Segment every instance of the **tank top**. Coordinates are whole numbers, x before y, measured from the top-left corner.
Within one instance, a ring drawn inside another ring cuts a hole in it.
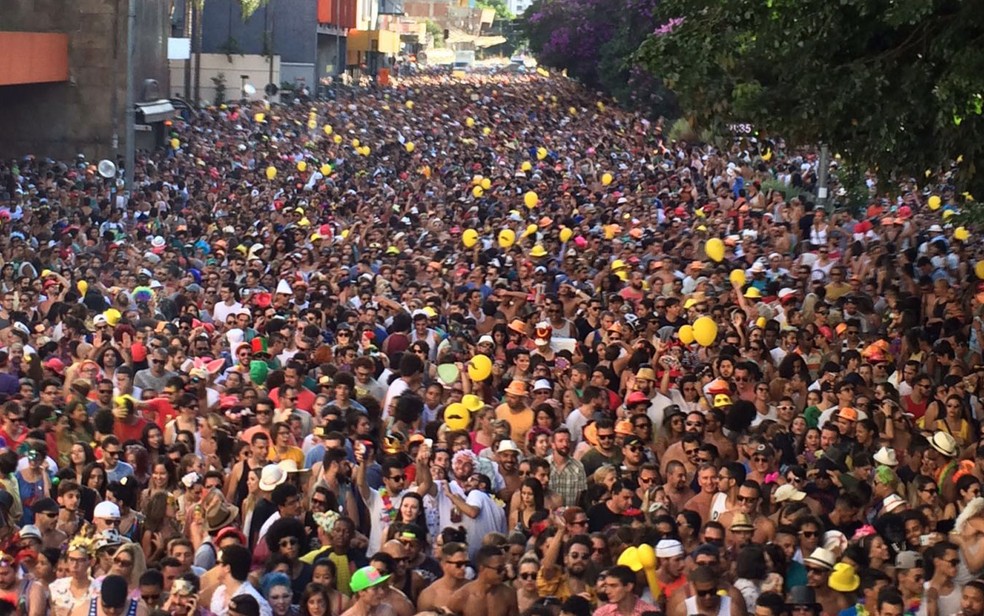
[[[717,521],[726,510],[727,494],[722,492],[717,492],[713,498],[710,509],[710,521]]]
[[[137,611],[138,603],[136,600],[130,599],[129,602],[129,607],[126,613],[126,616],[135,616]],[[88,616],[97,616],[98,611],[97,607],[96,598],[90,600]]]
[[[720,597],[719,609],[716,616],[730,616],[731,611],[730,608],[731,598],[728,594]],[[685,601],[688,615],[694,615],[701,614],[700,610],[697,605],[697,597],[696,595],[688,597]]]

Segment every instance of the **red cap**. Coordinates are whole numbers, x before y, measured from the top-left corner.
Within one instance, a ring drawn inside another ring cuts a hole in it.
[[[625,402],[625,406],[631,406],[637,404],[646,403],[650,403],[650,399],[641,391],[634,391],[627,396]]]

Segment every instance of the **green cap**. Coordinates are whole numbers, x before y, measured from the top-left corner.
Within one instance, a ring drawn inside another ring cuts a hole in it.
[[[384,583],[390,578],[390,575],[381,575],[379,571],[371,566],[366,566],[356,571],[352,576],[350,582],[350,588],[353,593],[357,593]]]

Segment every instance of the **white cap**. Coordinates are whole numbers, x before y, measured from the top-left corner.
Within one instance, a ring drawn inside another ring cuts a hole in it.
[[[283,483],[287,480],[287,474],[285,470],[276,464],[268,464],[262,468],[259,486],[262,491],[271,491],[277,486]]]
[[[672,539],[661,539],[656,546],[656,556],[659,558],[671,558],[684,554],[684,550],[680,541]]]
[[[792,501],[796,502],[801,501],[806,497],[806,493],[797,489],[791,484],[783,484],[776,489],[774,493],[774,498],[777,503],[788,501]]]
[[[21,539],[28,537],[32,537],[41,540],[42,536],[40,529],[36,525],[28,524],[21,528],[18,534]]]
[[[486,334],[487,335],[482,335],[478,340],[477,344],[481,344],[485,343],[492,344],[494,347],[495,345],[494,339],[491,336]]]
[[[533,391],[543,390],[552,391],[553,388],[549,380],[545,379],[539,379],[534,382],[532,390]]]
[[[107,501],[103,501],[96,506],[94,510],[93,517],[94,519],[98,518],[103,519],[120,519],[121,515],[119,507],[114,503]]]
[[[497,453],[512,452],[521,453],[520,449],[515,442],[509,439],[501,441],[497,449]]]
[[[286,280],[282,279],[278,282],[276,289],[276,294],[293,294],[292,288]]]
[[[895,450],[884,446],[874,454],[873,459],[880,464],[891,467],[899,466]]]

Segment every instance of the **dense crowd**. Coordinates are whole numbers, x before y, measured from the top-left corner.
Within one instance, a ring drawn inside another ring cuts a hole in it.
[[[226,104],[195,112],[169,126],[167,148],[138,158],[133,195],[125,196],[85,158],[63,163],[29,156],[0,164],[0,598],[4,611],[31,616],[296,616],[558,616],[954,616],[984,616],[984,454],[981,417],[984,268],[969,230],[950,224],[963,199],[944,176],[885,187],[870,179],[866,202],[817,207],[817,153],[743,135],[721,148],[669,139],[662,126],[562,79],[531,75],[449,77],[425,72],[380,88],[340,88],[333,101]]]

